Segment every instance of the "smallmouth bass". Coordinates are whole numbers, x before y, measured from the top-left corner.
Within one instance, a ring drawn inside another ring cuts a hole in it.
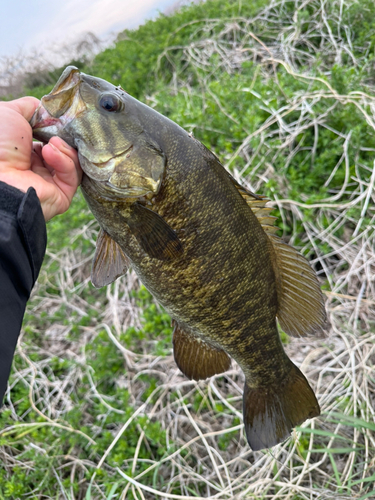
[[[267,199],[243,188],[223,167],[216,156],[178,125],[129,95],[120,87],[80,72],[76,67],[67,67],[51,92],[42,98],[42,103],[31,120],[35,138],[46,142],[56,134],[77,149],[84,174],[81,187],[86,201],[101,227],[97,242],[91,276],[94,286],[101,287],[112,282],[132,267],[146,287],[174,319],[173,348],[176,364],[187,377],[197,380],[227,371],[232,358],[237,361],[245,375],[243,402],[244,424],[249,445],[254,450],[272,447],[289,436],[292,428],[320,413],[319,404],[305,377],[284,352],[277,328],[277,319],[285,332],[296,337],[321,333],[326,321],[324,303],[317,278],[305,258],[275,235],[277,229],[266,205]]]

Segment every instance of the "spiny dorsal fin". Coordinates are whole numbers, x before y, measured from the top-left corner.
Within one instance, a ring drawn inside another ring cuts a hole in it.
[[[277,315],[281,328],[289,335],[300,337],[310,335],[323,335],[323,329],[327,320],[323,297],[318,280],[315,273],[307,261],[299,252],[276,236],[268,233],[274,252],[274,269],[277,281],[278,308]]]
[[[241,185],[230,175],[229,176],[233,183],[236,187],[243,198],[256,216],[264,231],[273,234],[280,229],[274,224],[278,217],[270,216],[269,213],[274,209],[271,207],[266,207],[266,203],[270,201],[268,198],[262,195],[258,195],[252,192]]]
[[[190,333],[180,327],[175,320],[173,322],[174,326],[173,339],[173,348],[175,361],[180,370],[190,379],[198,380],[205,379],[228,370],[231,364],[231,360],[224,350],[216,348]]]
[[[128,259],[118,244],[101,228],[96,243],[96,250],[92,264],[91,277],[92,284],[97,288],[100,288],[111,283],[126,273],[129,266]]]

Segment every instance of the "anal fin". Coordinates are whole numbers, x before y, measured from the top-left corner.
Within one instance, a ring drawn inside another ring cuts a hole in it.
[[[230,368],[231,360],[226,352],[211,345],[183,329],[174,321],[173,344],[175,362],[181,371],[190,379],[199,380],[208,378],[216,374],[222,373],[226,371]]]
[[[129,265],[128,259],[118,244],[101,228],[96,243],[96,250],[92,264],[91,277],[92,284],[97,288],[100,288],[111,283],[126,273]]]

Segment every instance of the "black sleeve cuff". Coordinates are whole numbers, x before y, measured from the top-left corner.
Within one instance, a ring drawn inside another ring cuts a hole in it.
[[[0,210],[17,221],[23,237],[24,243],[30,263],[32,273],[33,285],[38,277],[44,257],[47,241],[46,227],[43,214],[40,203],[34,188],[30,187],[26,193],[25,193],[14,187],[0,181]]]

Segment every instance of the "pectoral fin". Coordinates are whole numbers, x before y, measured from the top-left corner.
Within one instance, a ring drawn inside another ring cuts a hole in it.
[[[277,285],[278,306],[277,317],[281,327],[287,334],[298,337],[317,334],[322,335],[327,320],[323,297],[318,280],[315,273],[307,261],[299,252],[276,236],[268,233],[274,252],[274,260],[273,264],[275,272]]]
[[[174,259],[180,256],[183,251],[182,245],[176,233],[166,222],[161,216],[149,209],[138,203],[134,203],[131,208],[131,214],[129,219],[127,219],[127,223],[132,233],[137,239],[144,251],[154,258],[165,261]]]
[[[190,333],[184,330],[174,321],[175,326],[173,334],[173,345],[175,362],[181,371],[190,379],[199,380],[208,378],[216,374],[222,373],[226,371],[230,368],[231,360],[224,350],[216,348]]]
[[[127,272],[128,266],[128,259],[118,244],[101,228],[96,243],[96,250],[93,261],[91,273],[91,279],[92,283],[96,288],[100,288],[111,283]]]

